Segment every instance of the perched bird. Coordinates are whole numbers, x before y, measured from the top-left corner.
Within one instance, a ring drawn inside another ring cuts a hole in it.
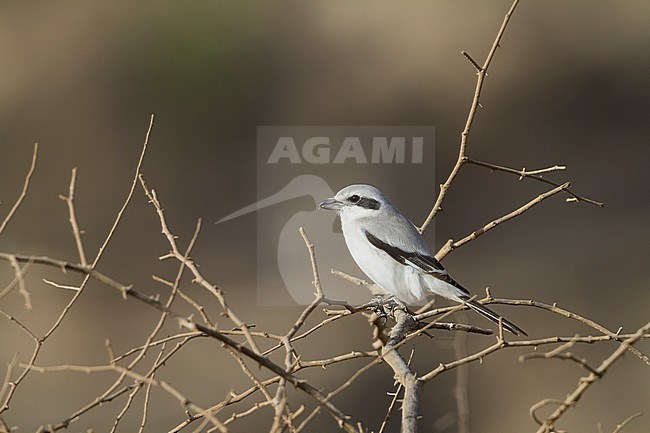
[[[326,199],[319,204],[319,208],[336,211],[340,215],[342,228],[346,244],[356,263],[370,279],[399,301],[409,303],[424,299],[429,294],[435,294],[454,301],[463,303],[493,322],[498,323],[501,318],[503,328],[516,335],[527,335],[522,329],[503,318],[483,305],[471,299],[470,292],[452,278],[443,266],[432,254],[426,242],[413,223],[402,214],[386,197],[379,189],[370,185],[359,184],[348,186],[340,190],[334,197]]]

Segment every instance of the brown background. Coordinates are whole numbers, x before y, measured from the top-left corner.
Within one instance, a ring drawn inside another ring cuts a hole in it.
[[[186,242],[199,216],[209,223],[255,200],[255,134],[257,125],[436,125],[436,178],[386,178],[381,186],[414,221],[422,222],[434,200],[432,192],[452,166],[474,87],[475,71],[459,53],[463,49],[482,61],[509,5],[505,2],[251,2],[135,2],[3,2],[0,17],[0,210],[4,216],[20,190],[35,141],[40,143],[40,157],[27,200],[0,240],[0,250],[77,260],[64,204],[57,196],[67,191],[71,167],[79,167],[77,205],[88,251],[93,257],[127,192],[150,113],[157,114],[150,151],[142,170],[163,201],[172,229]],[[603,209],[553,198],[527,214],[449,256],[445,264],[470,287],[501,287],[499,295],[557,303],[614,329],[634,330],[648,320],[648,116],[650,56],[650,3],[640,1],[523,2],[516,12],[493,65],[470,141],[470,156],[517,167],[538,168],[559,163],[569,167],[554,178],[572,181],[576,191],[607,203]],[[583,373],[573,365],[556,361],[516,362],[522,351],[510,350],[470,366],[470,398],[474,432],[534,431],[527,409],[541,398],[564,398]],[[158,315],[100,285],[92,284],[44,349],[38,365],[106,363],[105,338],[120,352],[144,340]],[[255,307],[255,215],[250,215],[225,228],[206,223],[193,256],[207,277],[225,289],[233,306],[247,320],[276,332],[284,331],[300,309]],[[542,185],[468,166],[450,193],[435,226],[437,248],[449,237],[457,238],[545,190]],[[99,266],[102,271],[151,294],[165,291],[150,280],[153,273],[172,278],[176,267],[156,260],[168,250],[153,211],[139,189],[121,227]],[[648,367],[629,354],[564,419],[563,426],[572,431],[596,431],[600,421],[607,432],[632,413],[647,412],[627,430],[644,431],[650,424]],[[4,420],[26,432],[63,418],[97,395],[114,378],[112,374],[32,373],[18,391]],[[160,375],[200,404],[207,405],[247,382],[234,362],[211,341],[189,345]],[[2,307],[42,333],[47,329],[71,295],[42,284],[43,277],[78,285],[79,277],[33,267],[29,279],[35,310],[26,312],[17,293],[2,300]],[[393,381],[387,367],[379,366],[336,401],[347,412],[376,429],[387,406]],[[454,431],[453,373],[426,386],[422,406],[422,431]],[[342,322],[319,337],[324,344],[306,353],[315,356],[369,348],[369,328],[359,319]],[[591,332],[579,324],[523,308],[510,308],[507,315],[535,337]],[[0,323],[0,360],[5,366],[17,351],[24,362],[31,351],[31,342],[4,318]],[[454,356],[448,336],[418,342],[416,367],[420,372]],[[157,392],[149,431],[166,431],[183,417],[176,402]],[[74,425],[71,431],[108,430],[121,402],[94,411]],[[609,343],[573,350],[596,365],[616,347]],[[328,381],[320,371],[309,374],[318,386],[339,384],[349,370],[332,367]],[[269,426],[248,419],[233,431],[264,431]],[[14,278],[9,265],[0,267],[0,287]],[[335,428],[324,414],[310,431]],[[138,425],[139,409],[127,417],[124,432]],[[471,349],[489,345],[483,337],[471,337]],[[192,288],[196,297],[213,306],[214,301]]]

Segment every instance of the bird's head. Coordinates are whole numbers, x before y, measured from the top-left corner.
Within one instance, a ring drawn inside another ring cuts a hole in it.
[[[348,186],[340,190],[334,197],[326,199],[319,204],[319,209],[334,210],[341,214],[358,217],[368,216],[377,212],[384,207],[391,205],[382,192],[374,186],[363,184],[357,184]]]

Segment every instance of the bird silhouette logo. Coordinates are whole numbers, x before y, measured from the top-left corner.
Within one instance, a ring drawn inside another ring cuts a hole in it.
[[[265,209],[277,209],[296,199],[301,199],[299,210],[286,218],[286,212],[272,211],[270,216],[267,210],[263,219],[258,213],[258,243],[257,247],[258,271],[258,302],[267,305],[285,305],[289,302],[307,306],[313,299],[314,288],[311,284],[313,277],[308,254],[303,240],[299,233],[299,228],[303,226],[315,246],[320,272],[321,282],[325,288],[328,297],[346,300],[350,302],[362,302],[368,298],[367,292],[353,289],[349,284],[331,274],[329,269],[334,268],[358,274],[358,269],[353,265],[340,235],[335,235],[335,227],[336,217],[335,213],[318,211],[317,205],[322,199],[333,195],[333,190],[323,178],[311,174],[296,176],[278,191],[238,210],[220,219],[216,224],[222,224],[245,215]],[[285,287],[277,287],[280,283]]]

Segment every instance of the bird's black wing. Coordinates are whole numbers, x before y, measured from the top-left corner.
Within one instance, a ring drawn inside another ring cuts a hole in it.
[[[460,290],[462,294],[458,295],[461,301],[477,312],[493,322],[499,324],[500,320],[505,329],[516,335],[528,335],[522,329],[471,298],[469,291],[449,276],[447,272],[440,262],[434,257],[428,255],[415,252],[408,252],[384,242],[366,230],[364,230],[365,236],[372,245],[386,253],[395,260],[404,265],[409,265],[415,267],[422,272],[447,283]]]
[[[365,236],[372,245],[388,254],[395,260],[405,265],[410,265],[415,267],[422,272],[447,283],[459,289],[465,294],[469,295],[469,291],[453,279],[449,275],[444,267],[436,258],[429,255],[413,252],[408,252],[387,243],[378,238],[364,229]]]

